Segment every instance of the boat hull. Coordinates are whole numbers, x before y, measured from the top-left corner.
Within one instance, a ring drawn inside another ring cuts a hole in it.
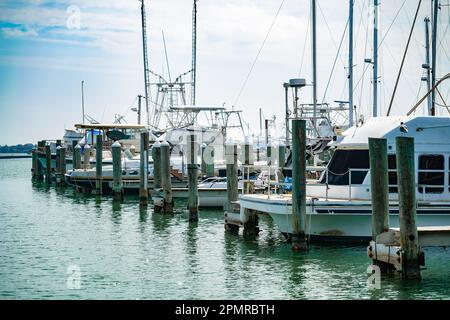
[[[350,202],[316,201],[308,200],[307,204],[306,227],[306,231],[311,240],[332,241],[366,241],[371,239],[371,203],[354,201]],[[276,196],[269,200],[268,198],[251,196],[241,196],[240,202],[241,208],[246,208],[268,213],[277,225],[279,229],[287,238],[292,234],[292,203],[289,198]],[[420,227],[439,226],[450,226],[450,204],[443,204],[437,203],[435,204],[419,205],[417,209],[417,225]],[[390,208],[390,227],[399,227],[398,206],[394,205]]]

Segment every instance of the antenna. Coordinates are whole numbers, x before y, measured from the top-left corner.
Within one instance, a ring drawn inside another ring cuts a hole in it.
[[[145,97],[146,110],[147,116],[147,125],[151,124],[150,123],[149,104],[148,106],[149,96],[150,84],[148,71],[149,71],[148,65],[147,46],[146,24],[146,20],[145,7],[144,0],[140,0],[142,4],[141,7],[142,32],[143,49],[143,53],[144,75]]]
[[[192,60],[191,81],[191,105],[195,105],[196,103],[196,66],[197,34],[197,0],[194,0],[193,6],[192,17]]]

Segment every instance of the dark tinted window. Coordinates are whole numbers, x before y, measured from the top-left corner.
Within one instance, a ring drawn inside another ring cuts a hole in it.
[[[328,166],[328,184],[333,185],[349,185],[349,169],[366,169],[359,171],[352,171],[351,180],[352,184],[362,184],[363,181],[369,169],[369,154],[368,150],[336,150],[333,155]],[[321,180],[321,183],[326,183],[326,174],[324,174]]]
[[[419,192],[422,193],[424,188],[419,185],[426,185],[425,192],[428,193],[442,193],[444,189],[444,157],[441,155],[420,155],[419,158],[419,177],[418,181],[419,187]]]

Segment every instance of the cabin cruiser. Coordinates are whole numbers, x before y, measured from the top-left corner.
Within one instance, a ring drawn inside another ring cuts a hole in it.
[[[329,145],[335,149],[332,157],[321,177],[314,182],[308,181],[306,186],[307,206],[306,229],[308,235],[311,239],[328,240],[368,240],[371,236],[371,193],[368,142],[368,137],[387,138],[388,153],[390,216],[390,225],[398,228],[398,201],[395,146],[395,138],[400,135],[414,138],[415,147],[417,218],[417,225],[421,227],[450,225],[450,117],[408,116],[373,118],[361,125],[351,127],[344,132],[344,138],[338,142],[333,142]],[[240,195],[241,210],[246,208],[268,213],[273,219],[282,233],[287,237],[292,233],[291,219],[292,211],[292,194],[280,195]]]

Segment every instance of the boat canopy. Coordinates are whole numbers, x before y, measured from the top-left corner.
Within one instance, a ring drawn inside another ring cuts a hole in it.
[[[141,125],[121,124],[104,124],[98,123],[100,124],[75,124],[75,128],[80,129],[85,129],[90,130],[97,129],[101,130],[116,129],[146,129],[146,125]]]

